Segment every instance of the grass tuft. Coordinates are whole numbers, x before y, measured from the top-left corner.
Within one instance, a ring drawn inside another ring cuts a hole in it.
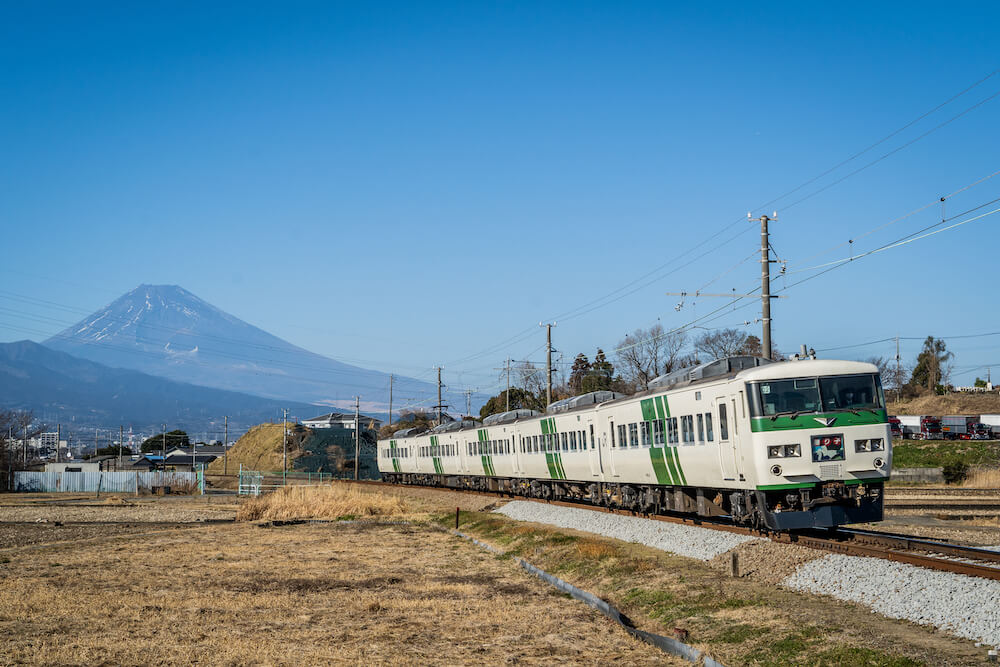
[[[324,518],[344,520],[350,518],[399,515],[408,511],[408,505],[398,496],[389,496],[379,493],[369,493],[341,485],[316,487],[292,486],[280,489],[271,494],[246,501],[239,509],[236,516],[236,521],[281,520]]]

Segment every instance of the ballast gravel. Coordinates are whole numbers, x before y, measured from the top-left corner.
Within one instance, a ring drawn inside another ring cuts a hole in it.
[[[828,555],[802,564],[797,571],[782,582],[785,587],[797,590],[830,595],[841,600],[858,602],[885,616],[933,626],[959,636],[979,641],[992,646],[1000,646],[1000,581],[996,581],[932,570],[875,558],[835,555]]]
[[[761,539],[726,532],[684,525],[665,523],[642,518],[625,516],[590,510],[547,505],[534,502],[512,501],[494,511],[516,520],[539,523],[588,532],[624,541],[641,544],[682,556],[707,561],[743,543]]]

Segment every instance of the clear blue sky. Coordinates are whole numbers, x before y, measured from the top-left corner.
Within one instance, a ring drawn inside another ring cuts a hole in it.
[[[707,298],[676,311],[666,291],[694,290],[755,252],[757,227],[743,221],[693,254],[682,254],[714,233],[886,136],[990,74],[1000,65],[995,3],[711,4],[683,7],[668,3],[37,3],[5,3],[0,10],[0,200],[5,252],[0,274],[0,340],[42,339],[141,283],[179,284],[226,311],[311,350],[365,366],[426,377],[441,363],[450,386],[490,387],[503,357],[543,359],[541,320],[558,319],[554,344],[565,356],[613,349],[626,332],[660,321],[669,330],[723,305]],[[1000,266],[1000,214],[857,262],[792,288],[774,307],[776,342],[788,352],[804,342],[820,349],[892,337],[1000,332],[995,284]],[[1000,73],[855,160],[777,203],[772,243],[790,272],[849,255],[847,247],[810,257],[852,237],[858,254],[940,220],[939,204],[867,237],[859,235],[1000,169],[1000,96],[802,203],[794,203],[1000,91]],[[1000,336],[952,341],[960,383],[971,382],[975,365],[1000,362]],[[759,264],[750,259],[705,289],[743,292],[759,285]],[[1000,198],[999,176],[948,200],[948,215]],[[663,265],[668,265],[625,297],[572,318],[573,311]],[[757,312],[755,305],[714,319],[708,326],[740,326]],[[894,352],[883,343],[827,355],[854,358]],[[713,251],[672,276],[663,274],[707,249]],[[904,341],[904,356],[915,357],[919,341]],[[530,338],[498,345],[531,327]],[[774,283],[780,290],[811,271]]]

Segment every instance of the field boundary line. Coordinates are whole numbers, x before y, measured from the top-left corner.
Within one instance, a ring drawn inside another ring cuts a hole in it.
[[[8,547],[0,549],[0,553],[64,548],[77,546],[77,545],[137,537],[142,537],[184,531],[190,531],[214,527],[218,527],[218,523],[214,526],[210,524],[184,522],[186,523],[178,523],[176,527],[138,533],[128,533],[55,542]],[[103,525],[98,522],[92,525]]]
[[[673,638],[644,631],[636,627],[632,621],[613,605],[593,594],[577,587],[537,567],[522,558],[510,557],[524,570],[596,610],[622,627],[632,636],[654,646],[667,653],[706,667],[725,667],[720,662],[698,649]],[[505,556],[506,552],[457,530],[448,530],[451,534],[466,540],[496,555]]]

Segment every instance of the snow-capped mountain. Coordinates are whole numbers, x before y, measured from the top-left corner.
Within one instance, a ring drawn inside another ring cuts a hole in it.
[[[140,285],[112,303],[44,342],[48,347],[109,366],[131,369],[181,382],[280,399],[341,407],[353,406],[352,396],[361,394],[363,410],[384,411],[388,392],[388,374],[346,364],[302,349],[228,314],[178,286]],[[419,392],[431,397],[436,389],[429,383],[396,378],[406,383],[407,396]]]

